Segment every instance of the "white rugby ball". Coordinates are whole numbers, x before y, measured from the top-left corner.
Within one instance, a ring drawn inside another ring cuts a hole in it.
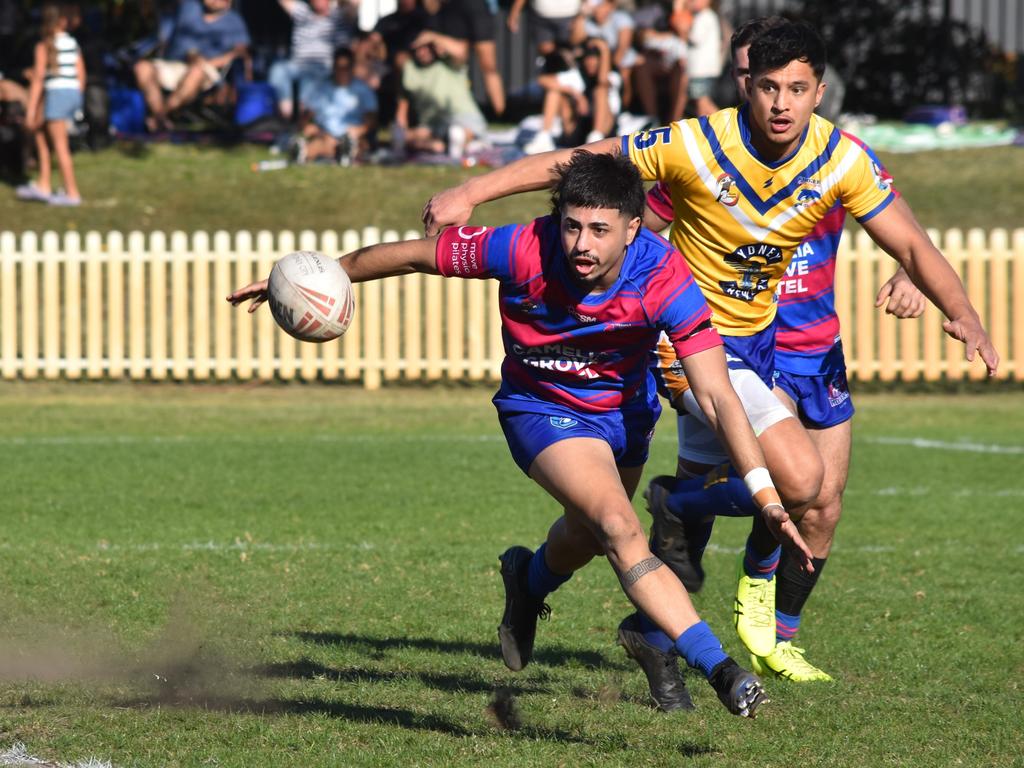
[[[269,276],[268,299],[273,316],[278,325],[290,335],[302,341],[325,342],[338,338],[348,329],[355,311],[352,285],[348,275],[336,260],[314,251],[299,251],[288,254],[276,262]]]

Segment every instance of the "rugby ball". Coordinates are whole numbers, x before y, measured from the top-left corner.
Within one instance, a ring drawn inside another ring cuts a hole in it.
[[[281,328],[296,339],[309,342],[326,342],[340,337],[350,325],[355,311],[352,284],[347,274],[336,260],[314,251],[299,251],[288,254],[276,262],[269,277],[268,299],[274,319]]]

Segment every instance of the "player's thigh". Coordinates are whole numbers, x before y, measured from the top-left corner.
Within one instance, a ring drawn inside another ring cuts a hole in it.
[[[601,540],[638,534],[642,536],[642,530],[628,497],[611,449],[607,442],[597,438],[578,437],[558,441],[544,448],[535,458],[529,469],[529,476],[565,507],[567,517],[574,517],[594,532]]]
[[[824,474],[818,500],[824,503],[837,502],[841,497],[847,483],[850,462],[852,438],[852,419],[824,428],[809,428],[808,433],[820,455],[824,466]]]

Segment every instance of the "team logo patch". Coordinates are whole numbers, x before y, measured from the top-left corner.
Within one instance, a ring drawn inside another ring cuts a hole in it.
[[[549,423],[554,427],[560,429],[567,429],[577,425],[578,421],[575,419],[568,417],[561,417],[551,416],[549,419]]]
[[[830,381],[827,386],[827,395],[828,401],[831,407],[837,407],[849,399],[850,395],[845,377]]]
[[[804,208],[809,207],[820,201],[822,197],[820,189],[822,184],[817,179],[811,178],[801,177],[797,179],[798,186],[796,192],[796,202],[799,207]]]
[[[871,168],[875,183],[879,190],[884,191],[889,191],[891,187],[891,179],[885,174],[883,172],[878,163],[872,161]]]
[[[722,291],[730,297],[750,302],[760,293],[767,290],[771,276],[771,271],[764,271],[773,265],[783,261],[784,257],[782,250],[776,246],[764,243],[754,243],[741,246],[725,258],[725,262],[739,271],[739,279],[730,281],[718,281]]]
[[[734,178],[728,174],[724,173],[717,178],[718,187],[717,202],[727,206],[735,206],[738,201],[739,196]]]

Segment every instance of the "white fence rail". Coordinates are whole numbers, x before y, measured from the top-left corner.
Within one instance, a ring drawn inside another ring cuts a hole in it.
[[[418,274],[355,285],[357,310],[351,329],[340,340],[322,345],[299,343],[279,330],[266,310],[251,315],[228,304],[224,298],[233,288],[268,274],[277,257],[294,249],[317,249],[333,256],[374,242],[399,240],[399,232],[290,233],[152,233],[24,234],[0,233],[0,378],[214,380],[282,379],[359,381],[369,389],[394,380],[497,380],[503,355],[494,281],[450,280]],[[895,267],[862,232],[846,237],[837,268],[837,298],[851,378],[862,380],[972,379],[985,377],[982,364],[964,362],[961,345],[943,335],[940,315],[933,306],[920,320],[897,321],[873,308],[874,293]],[[1024,267],[1024,230],[998,230],[931,233],[963,278],[1002,355],[1001,378],[1024,379]]]

